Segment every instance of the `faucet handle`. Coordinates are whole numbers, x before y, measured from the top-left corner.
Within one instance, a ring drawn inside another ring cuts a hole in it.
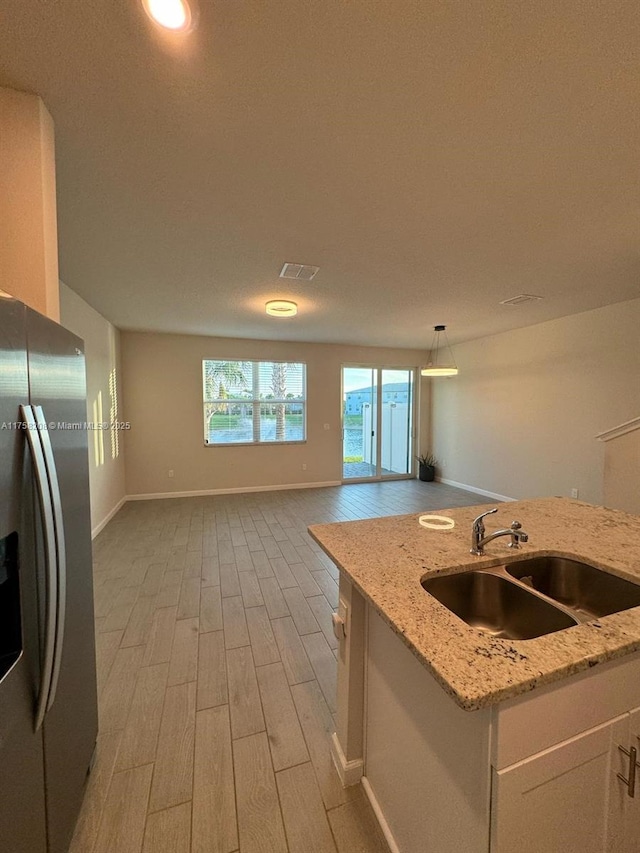
[[[474,519],[472,527],[471,538],[471,554],[481,555],[484,553],[482,545],[485,531],[483,520],[486,516],[496,513],[499,508],[494,508],[481,514]]]
[[[480,515],[474,520],[473,525],[475,528],[484,527],[483,522],[484,517],[497,512],[499,508],[494,508],[485,512]]]
[[[520,522],[514,520],[511,524],[510,528],[515,531],[519,530],[523,527],[522,526]]]

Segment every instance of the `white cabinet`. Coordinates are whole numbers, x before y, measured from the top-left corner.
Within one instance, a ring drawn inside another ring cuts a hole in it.
[[[630,748],[630,715],[626,714],[545,750],[513,765],[493,773],[491,853],[566,853],[573,850],[582,853],[638,853],[638,826],[632,827],[633,818],[638,815],[638,795],[632,799],[625,784],[617,777],[618,772],[626,778],[630,760],[618,747]]]
[[[391,849],[403,853],[619,853],[640,853],[640,766],[634,768],[635,792],[619,776],[629,780],[631,748],[640,756],[640,652],[596,666],[568,678],[470,713],[459,708],[397,635],[342,575],[339,594],[350,616],[338,663],[338,713],[332,753],[344,784],[353,784],[362,774],[365,789]]]
[[[623,817],[625,829],[625,837],[630,841],[624,853],[637,853],[640,843],[640,767],[636,763],[635,788],[635,795],[632,800],[628,795],[623,797]],[[640,707],[630,714],[629,727],[629,746],[633,746],[637,752],[637,762],[640,762]],[[627,768],[622,773],[627,779],[629,767],[626,755],[623,763]]]
[[[370,609],[364,651],[365,664],[363,730],[365,788],[392,848],[403,853],[483,853],[640,853],[640,767],[635,768],[635,797],[617,774],[629,779],[630,759],[631,746],[640,749],[640,653],[474,713],[460,710],[376,612]]]

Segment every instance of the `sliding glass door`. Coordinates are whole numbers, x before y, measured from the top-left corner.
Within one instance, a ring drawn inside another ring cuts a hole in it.
[[[342,372],[343,425],[342,461],[344,481],[411,476],[413,469],[414,400],[415,370],[375,367],[344,366]]]
[[[377,369],[354,367],[343,367],[342,378],[343,412],[343,479],[363,479],[377,476],[377,395],[378,373]]]

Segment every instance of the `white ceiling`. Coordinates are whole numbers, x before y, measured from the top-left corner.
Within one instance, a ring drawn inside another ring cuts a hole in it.
[[[434,323],[447,323],[451,340],[465,340],[640,296],[639,75],[640,13],[636,0],[566,0],[540,3],[488,0],[200,0],[200,27],[188,37],[162,34],[149,23],[136,0],[3,0],[0,9],[0,84],[41,94],[56,123],[61,278],[119,327],[230,336],[427,347]],[[263,302],[276,297],[294,298],[301,309],[293,321],[266,317]],[[279,280],[284,261],[319,265],[320,271],[311,283]],[[541,295],[543,302],[505,308],[499,301],[522,293]]]

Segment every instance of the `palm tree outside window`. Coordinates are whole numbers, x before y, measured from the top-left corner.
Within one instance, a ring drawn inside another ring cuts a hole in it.
[[[215,446],[250,444],[296,443],[306,441],[306,364],[296,362],[274,362],[268,361],[208,359],[203,361],[204,440],[206,445]]]

